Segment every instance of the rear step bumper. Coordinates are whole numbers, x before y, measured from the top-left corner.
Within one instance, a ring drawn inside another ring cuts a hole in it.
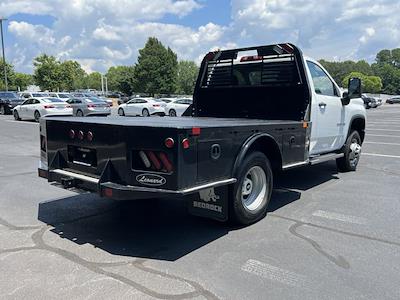
[[[99,193],[99,196],[111,198],[117,200],[128,200],[152,198],[157,197],[180,196],[184,196],[192,194],[208,188],[214,188],[234,183],[238,180],[234,178],[226,179],[199,185],[179,190],[170,190],[146,187],[123,185],[111,182],[100,182],[100,178],[93,177],[80,174],[60,169],[55,169],[50,171],[38,168],[38,175],[43,178],[47,178],[49,182],[56,182],[61,184],[65,188],[76,188],[88,191]]]

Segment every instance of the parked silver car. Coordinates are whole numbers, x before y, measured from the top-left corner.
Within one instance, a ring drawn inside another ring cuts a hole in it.
[[[91,97],[85,98],[73,98],[66,101],[72,106],[74,116],[81,116],[79,117],[86,116],[106,116],[111,114],[111,108],[107,102],[95,97]]]

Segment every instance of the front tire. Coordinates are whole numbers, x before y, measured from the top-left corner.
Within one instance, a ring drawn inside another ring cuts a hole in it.
[[[174,117],[178,116],[177,115],[176,111],[173,109],[172,108],[169,112],[169,116]]]
[[[339,171],[344,172],[355,171],[357,167],[360,158],[361,152],[361,139],[359,133],[356,131],[352,131],[347,138],[344,147],[343,145],[343,150],[344,156],[336,160],[337,167]]]
[[[252,152],[246,157],[241,165],[237,176],[238,180],[235,184],[231,191],[230,214],[235,223],[243,225],[247,225],[255,222],[265,217],[273,188],[273,175],[270,163],[267,157],[262,152]]]
[[[35,122],[39,122],[41,116],[39,111],[35,111],[34,114],[34,118]]]

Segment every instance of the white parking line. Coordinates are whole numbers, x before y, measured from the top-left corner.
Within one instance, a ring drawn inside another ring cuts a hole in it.
[[[371,156],[381,157],[394,158],[399,158],[400,160],[400,156],[392,155],[379,154],[373,153],[366,153],[362,152],[362,155]]]
[[[365,224],[368,222],[365,218],[348,215],[332,212],[325,211],[321,210],[317,210],[311,215],[324,218],[348,223],[361,224]]]
[[[9,122],[17,124],[34,124],[38,125],[40,123],[27,121],[22,121],[8,120],[4,120],[5,122]]]
[[[385,137],[396,138],[400,138],[400,136],[392,135],[381,135],[371,134],[367,134],[366,137],[372,136],[381,137]]]
[[[301,287],[305,285],[306,281],[306,277],[302,275],[270,265],[253,259],[248,259],[244,265],[242,265],[241,270],[258,276],[264,278],[275,281],[292,286]]]
[[[367,142],[363,142],[363,144],[374,144],[385,145],[389,145],[400,146],[400,143],[393,143],[377,142],[371,142],[365,141]]]
[[[391,131],[400,132],[400,129],[396,130],[398,129],[377,129],[373,128],[375,129],[366,129],[369,131]]]

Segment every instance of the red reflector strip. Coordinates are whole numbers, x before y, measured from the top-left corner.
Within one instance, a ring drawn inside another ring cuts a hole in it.
[[[192,135],[200,135],[201,133],[201,128],[199,127],[193,127],[192,130]]]
[[[256,61],[264,59],[263,58],[263,56],[259,56],[256,55],[252,56],[245,56],[240,59],[240,62],[252,61]]]
[[[158,159],[155,154],[151,151],[147,151],[146,153],[152,164],[157,170],[160,170],[161,169],[161,165]]]
[[[162,152],[161,151],[158,155],[165,168],[167,171],[168,172],[172,172],[173,168],[173,167],[168,158],[166,154]]]

